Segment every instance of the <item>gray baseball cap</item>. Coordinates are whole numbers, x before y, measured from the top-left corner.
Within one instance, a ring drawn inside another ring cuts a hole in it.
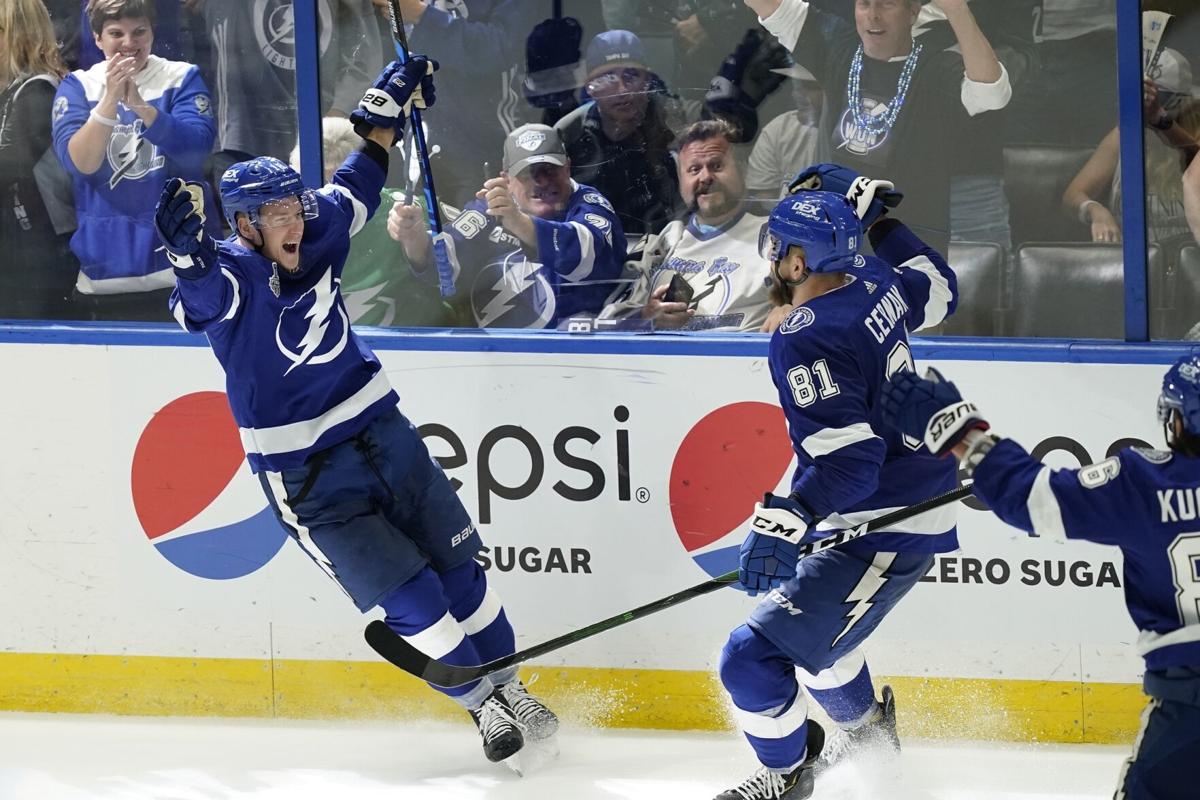
[[[536,163],[548,163],[564,167],[568,161],[566,150],[558,131],[547,125],[532,123],[522,126],[512,131],[505,140],[503,163],[508,174],[514,176]]]

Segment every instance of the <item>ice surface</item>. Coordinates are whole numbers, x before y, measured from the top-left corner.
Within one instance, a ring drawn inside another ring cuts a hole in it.
[[[469,723],[303,722],[292,721],[152,719],[0,713],[0,797],[4,800],[210,800],[232,798],[295,800],[517,800],[707,800],[744,778],[756,767],[748,746],[736,735],[611,731],[566,725],[557,738],[561,754],[521,777],[483,759],[476,732]],[[906,741],[903,755],[891,763],[864,761],[835,768],[817,781],[815,800],[1108,800],[1128,748],[1066,745],[1023,746]]]

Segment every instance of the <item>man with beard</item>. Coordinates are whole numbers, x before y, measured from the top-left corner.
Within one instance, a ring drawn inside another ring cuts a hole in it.
[[[658,330],[772,331],[785,313],[768,314],[772,309],[768,296],[768,268],[758,249],[759,234],[764,218],[747,212],[744,169],[731,147],[735,135],[725,122],[710,120],[693,123],[678,139],[678,175],[683,198],[693,212],[684,220],[671,221],[658,235],[645,237],[639,267],[640,275],[627,296],[606,308],[600,316],[617,318],[639,314]]]
[[[479,327],[554,328],[565,318],[598,312],[616,287],[627,251],[623,228],[609,201],[594,188],[571,179],[570,161],[556,129],[532,123],[514,130],[505,140],[502,176],[488,179],[441,236],[447,238],[457,286],[468,287],[473,314]],[[398,200],[389,213],[388,232],[401,245],[418,275],[437,279],[429,268],[432,239],[424,226],[425,214],[421,207]]]

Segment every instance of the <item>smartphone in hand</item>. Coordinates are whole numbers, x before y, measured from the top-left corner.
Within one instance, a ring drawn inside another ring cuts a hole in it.
[[[680,274],[675,273],[670,282],[667,290],[662,299],[666,302],[677,302],[690,303],[694,294],[694,289]]]

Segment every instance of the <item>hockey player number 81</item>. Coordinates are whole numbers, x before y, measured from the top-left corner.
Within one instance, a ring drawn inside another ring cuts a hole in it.
[[[1183,625],[1200,625],[1200,533],[1189,533],[1178,536],[1168,548],[1167,552],[1171,562],[1180,617]]]
[[[840,389],[833,379],[827,364],[823,358],[814,363],[811,369],[804,365],[799,365],[791,369],[787,374],[788,382],[792,389],[794,401],[799,407],[807,407],[819,399],[826,399],[840,394]]]

